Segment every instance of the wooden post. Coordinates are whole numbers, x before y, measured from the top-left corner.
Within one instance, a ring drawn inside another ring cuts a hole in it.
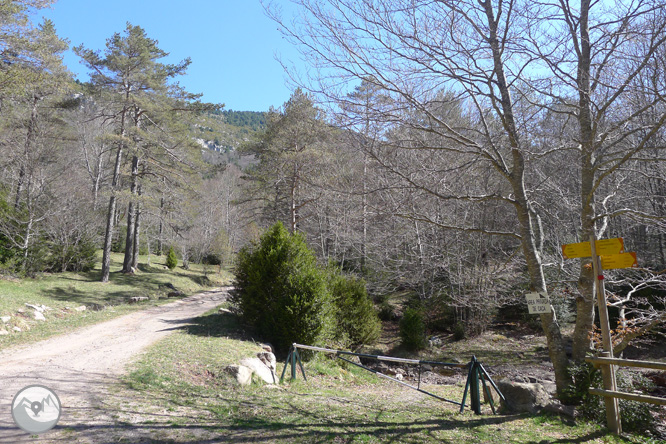
[[[594,285],[596,294],[602,338],[603,350],[602,356],[607,357],[614,357],[611,333],[603,280],[604,278],[602,269],[600,259],[596,252],[596,238],[593,233],[590,237],[591,252],[593,269],[595,277]],[[619,409],[619,401],[615,398],[608,397],[603,399],[605,399],[607,426],[614,434],[621,434],[621,421]],[[617,391],[616,387],[615,368],[613,364],[601,365],[604,388],[606,390]]]

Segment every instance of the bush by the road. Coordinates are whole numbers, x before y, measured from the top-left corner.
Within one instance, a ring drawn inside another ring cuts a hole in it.
[[[336,332],[338,342],[343,346],[354,347],[375,342],[379,338],[381,331],[381,324],[377,311],[367,293],[366,285],[363,280],[352,277],[343,276],[337,269],[331,269],[329,277],[329,286],[337,312],[336,319]]]
[[[233,300],[239,309],[243,320],[265,340],[271,342],[278,351],[285,351],[295,342],[306,344],[317,343],[323,339],[331,336],[333,329],[331,295],[327,288],[325,275],[317,265],[315,256],[307,247],[302,236],[298,234],[290,235],[282,224],[278,223],[274,225],[263,235],[258,243],[242,249],[239,253],[237,259],[235,290]]]
[[[308,248],[302,235],[289,233],[281,223],[277,223],[268,230],[257,243],[240,250],[237,259],[235,292],[232,300],[237,307],[244,322],[258,333],[261,339],[272,343],[276,350],[285,352],[293,342],[311,345],[317,344],[324,345],[333,340],[339,345],[348,346],[371,342],[379,336],[379,323],[375,309],[367,295],[363,281],[345,277],[336,270],[328,270],[318,265],[314,253]]]

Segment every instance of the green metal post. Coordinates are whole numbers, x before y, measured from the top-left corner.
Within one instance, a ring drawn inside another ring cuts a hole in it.
[[[495,408],[491,391],[487,384],[484,376],[484,372],[482,368],[479,368],[479,372],[485,396],[487,397],[492,410],[493,414],[496,414]]]
[[[298,354],[296,347],[293,347],[293,351],[291,355],[291,380],[295,380],[296,378],[296,366],[297,352]]]
[[[470,387],[470,385],[472,377],[472,373],[475,367],[474,368],[475,357],[473,357],[469,364],[468,376],[467,378],[463,396],[462,403],[461,401],[460,413],[463,413],[467,397],[468,390]]]
[[[472,357],[472,371],[470,385],[470,397],[471,407],[475,414],[480,415],[481,413],[480,399],[479,382],[479,370],[478,363],[475,357]]]
[[[307,383],[307,379],[300,355],[300,354],[296,351],[298,363],[302,373],[305,382],[306,381]]]
[[[290,363],[292,354],[294,349],[292,347],[289,352],[280,378],[280,385],[281,383],[282,385],[286,370]]]

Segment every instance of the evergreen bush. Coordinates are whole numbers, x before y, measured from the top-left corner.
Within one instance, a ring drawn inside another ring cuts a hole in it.
[[[365,282],[360,279],[341,275],[338,270],[332,269],[329,273],[329,286],[337,313],[335,317],[336,325],[336,336],[344,346],[354,347],[375,342],[379,338],[381,331],[381,324],[376,310],[367,293]],[[349,343],[345,345],[343,338]]]
[[[237,258],[235,291],[231,299],[236,305],[244,322],[253,328],[263,340],[270,341],[278,352],[286,352],[293,342],[312,345],[333,337],[333,316],[331,298],[327,285],[327,274],[318,267],[314,253],[307,247],[301,234],[290,234],[281,223],[277,223],[267,230],[257,243],[241,249]]]
[[[425,325],[421,311],[414,308],[408,308],[405,311],[399,325],[401,341],[402,346],[408,350],[413,351],[424,349],[426,345]]]
[[[86,272],[93,269],[97,261],[97,247],[93,239],[82,235],[75,243],[68,245],[64,245],[53,241],[49,243],[49,253],[46,262],[45,267],[60,272],[70,271],[77,272]]]
[[[455,341],[459,341],[464,339],[466,337],[466,333],[464,324],[460,321],[459,321],[455,323],[453,331],[453,338]]]
[[[166,259],[166,266],[171,270],[175,269],[178,263],[178,260],[175,252],[173,247],[170,247]]]

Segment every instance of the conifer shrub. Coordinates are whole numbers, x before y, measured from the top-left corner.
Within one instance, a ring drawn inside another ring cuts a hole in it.
[[[44,268],[60,272],[70,271],[77,272],[86,272],[93,269],[97,261],[97,247],[93,239],[84,235],[71,244],[65,244],[52,241],[48,242],[48,253],[46,256],[46,261]]]
[[[426,345],[426,331],[425,324],[422,313],[419,309],[413,308],[407,308],[404,313],[399,323],[399,327],[401,340],[401,344],[406,350],[415,351],[424,349]]]
[[[455,341],[460,341],[466,338],[466,332],[464,323],[460,321],[459,321],[455,323],[453,331],[453,337]]]
[[[174,270],[176,267],[178,263],[178,259],[174,250],[173,247],[170,247],[166,259],[166,265],[170,270]]]
[[[379,338],[381,331],[381,324],[377,311],[367,293],[365,282],[361,279],[344,276],[337,270],[331,269],[329,273],[329,286],[337,313],[335,317],[336,325],[336,336],[341,345],[354,348],[361,345],[373,343]]]
[[[232,299],[238,309],[243,321],[253,329],[264,340],[271,342],[277,351],[286,352],[293,342],[310,345],[324,342],[333,336],[333,308],[325,271],[318,267],[314,253],[308,248],[302,235],[289,233],[281,223],[277,223],[267,230],[257,243],[241,249],[237,257],[235,290]]]

